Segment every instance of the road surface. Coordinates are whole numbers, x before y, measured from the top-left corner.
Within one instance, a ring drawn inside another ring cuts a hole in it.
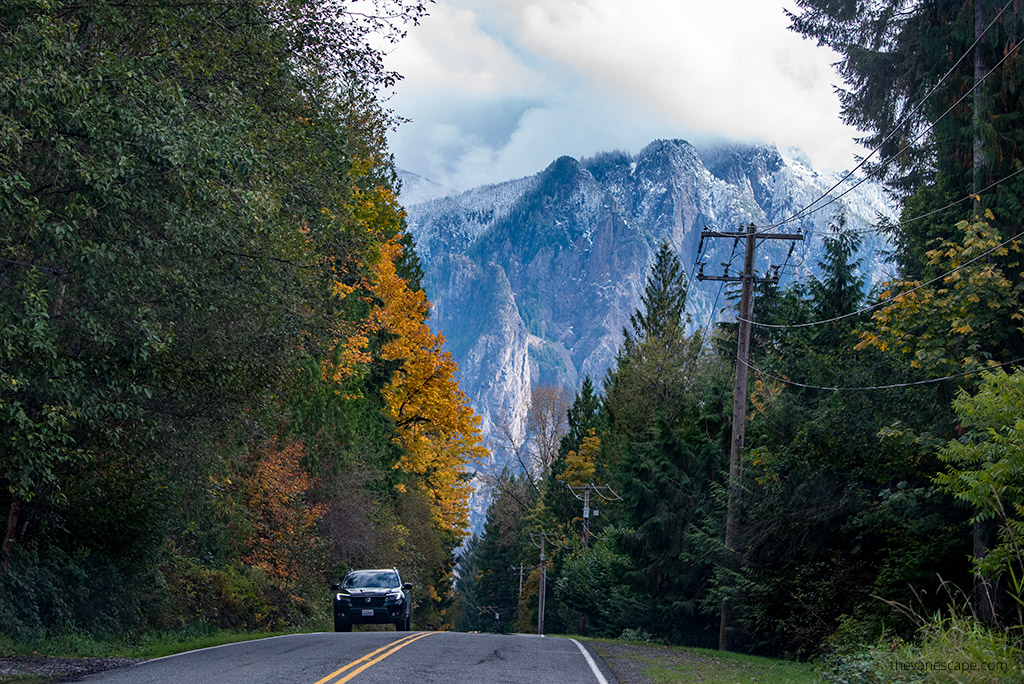
[[[453,632],[356,632],[290,635],[221,646],[163,658],[77,680],[91,684],[259,684],[378,684],[404,682],[428,684],[487,683],[570,684],[610,684],[615,681],[598,656],[575,640],[521,635],[470,634]]]

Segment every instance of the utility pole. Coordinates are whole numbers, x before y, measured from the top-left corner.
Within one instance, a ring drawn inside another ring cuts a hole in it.
[[[590,483],[580,486],[566,486],[579,500],[583,501],[583,521],[582,525],[583,531],[584,548],[588,548],[590,533],[590,518],[598,516],[599,510],[590,506],[591,501],[590,496],[592,492],[596,494],[604,501],[616,501],[622,499],[608,486]]]
[[[538,635],[544,635],[545,602],[546,598],[546,541],[548,537],[555,538],[554,534],[542,530],[538,533],[530,533],[531,540],[540,550],[539,579],[538,616]],[[537,536],[540,540],[540,544],[537,543]]]
[[[525,567],[522,562],[517,566],[511,566],[510,569],[514,571],[518,570],[519,578],[518,601],[521,604],[522,596],[524,575],[524,571]]]
[[[740,276],[728,276],[728,264],[724,264],[726,273],[721,276],[706,276],[703,271],[704,264],[700,264],[699,280],[742,283],[736,366],[734,387],[732,432],[730,446],[728,493],[725,544],[729,557],[736,550],[741,510],[741,482],[742,474],[740,459],[745,439],[745,429],[748,395],[749,358],[754,298],[754,285],[758,283],[778,283],[778,269],[772,278],[756,278],[754,270],[756,239],[802,241],[804,236],[800,233],[796,234],[757,232],[754,224],[749,224],[743,232],[732,233],[706,230],[701,233],[701,240],[708,238],[718,238],[745,239],[745,254],[743,272]],[[729,631],[731,619],[728,601],[724,599],[720,619],[719,650],[729,650],[730,644]]]

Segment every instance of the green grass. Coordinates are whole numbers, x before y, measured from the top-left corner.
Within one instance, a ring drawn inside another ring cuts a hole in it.
[[[126,640],[121,639],[106,641],[80,635],[70,635],[18,643],[0,641],[0,655],[41,656],[51,656],[69,658],[85,658],[116,657],[149,659],[162,657],[186,651],[299,632],[264,632],[219,631],[203,634],[185,632],[143,635]]]
[[[812,664],[696,648],[660,645],[647,642],[638,642],[598,639],[587,639],[614,672],[617,668],[617,661],[629,660],[639,666],[641,673],[658,684],[673,684],[677,682],[702,682],[710,684],[732,684],[754,682],[761,684],[800,684],[821,682],[821,678]],[[627,652],[613,650],[614,646],[636,647]]]

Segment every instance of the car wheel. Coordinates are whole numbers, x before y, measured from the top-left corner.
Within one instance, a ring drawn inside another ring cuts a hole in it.
[[[352,628],[351,623],[339,618],[335,617],[334,622],[334,632],[351,632]]]

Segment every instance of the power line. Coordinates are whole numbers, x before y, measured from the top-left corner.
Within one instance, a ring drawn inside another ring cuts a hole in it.
[[[913,222],[924,219],[952,208],[959,204],[972,199],[977,195],[984,193],[1018,175],[1024,172],[1024,167],[1023,167],[994,182],[977,192],[973,192],[940,208],[897,222],[892,227],[901,227]],[[864,234],[884,231],[886,228],[873,227],[862,229],[850,229],[845,232]],[[809,234],[818,234],[821,232],[813,229],[807,229],[805,232]]]
[[[713,304],[701,339],[702,341],[706,339],[711,326],[713,323],[717,306],[725,285],[725,281],[721,281]],[[732,252],[729,259],[727,268],[733,264],[737,253],[738,241],[735,241],[732,248]]]
[[[1000,61],[979,80],[975,82],[974,86],[962,96],[955,101],[944,113],[937,118],[912,140],[895,153],[880,162],[882,166],[900,156],[925,135],[931,131],[942,119],[962,103],[969,96],[1016,51],[1020,44],[1018,41],[1003,57]],[[840,184],[845,181],[845,177],[824,195],[820,197],[799,213],[779,223],[768,226],[760,226],[759,228],[773,229],[797,219],[822,210],[851,192],[870,178],[866,176],[821,206],[810,209],[813,205],[825,197]]]
[[[1009,0],[995,17],[977,37],[974,42],[956,62],[936,83],[920,102],[894,125],[892,131],[865,157],[852,169],[823,194],[795,214],[780,222],[766,226],[758,226],[758,228],[777,228],[812,213],[819,211],[857,187],[867,179],[866,177],[837,197],[825,204],[812,210],[812,207],[830,194],[846,181],[892,138],[907,121],[919,110],[961,63],[976,47],[989,30],[1002,16],[1014,0]],[[1007,55],[966,94],[969,95],[1016,49],[1016,45]],[[913,145],[953,108],[949,109],[911,142]],[[881,167],[910,148],[906,145],[896,154],[880,162]],[[963,98],[952,105],[957,106]]]
[[[742,362],[752,371],[762,376],[791,386],[808,389],[831,391],[869,391],[895,389],[919,386],[952,380],[1019,363],[1024,361],[1024,356],[1013,360],[998,364],[957,374],[918,381],[885,385],[854,387],[830,387],[813,385],[795,382],[763,371],[747,362]]]
[[[807,323],[785,324],[771,324],[754,321],[745,321],[759,327],[774,329],[793,329],[810,327],[835,322],[860,315],[891,304],[898,299],[935,283],[978,261],[1024,236],[1023,231],[972,259],[937,277],[891,297],[879,301],[874,304],[853,312],[822,320]]]

